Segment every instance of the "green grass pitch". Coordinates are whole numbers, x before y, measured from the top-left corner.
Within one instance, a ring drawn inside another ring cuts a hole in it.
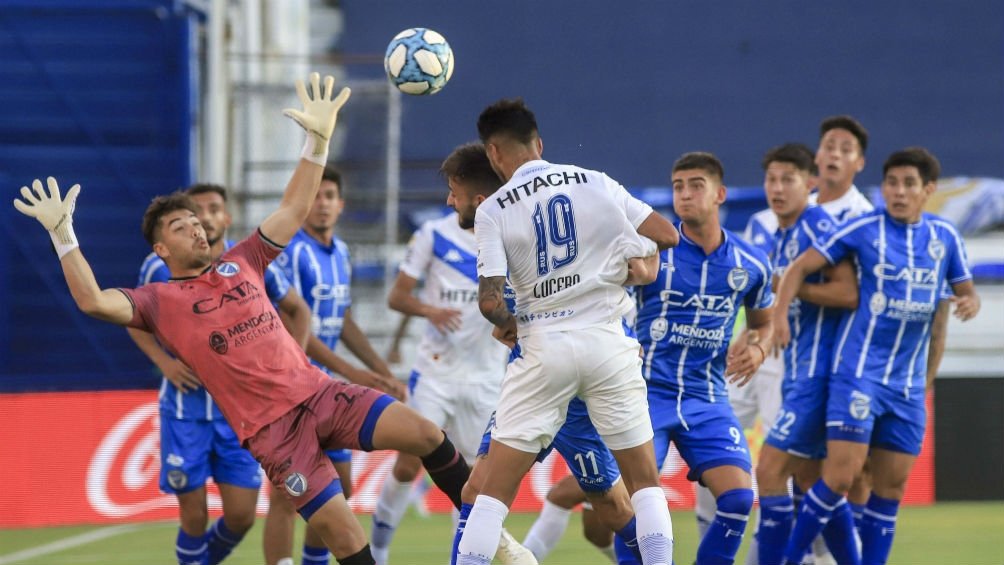
[[[175,564],[173,548],[176,524],[160,522],[129,525],[106,531],[104,527],[67,527],[9,530],[0,531],[0,565],[19,564],[27,565],[134,564]],[[981,503],[941,503],[928,507],[907,507],[901,511],[890,564],[1004,564],[1004,502]],[[410,513],[399,530],[390,554],[394,565],[444,565],[447,561],[451,532],[450,518],[441,514],[423,518]],[[604,564],[606,559],[581,537],[581,521],[576,513],[561,543],[545,564]],[[673,511],[676,542],[674,555],[677,565],[691,564],[697,549],[693,512]],[[225,563],[231,565],[260,565],[262,561],[261,544],[261,519]],[[38,552],[61,541],[88,533],[98,536],[112,534],[105,538],[42,554]],[[521,540],[534,518],[533,514],[512,514],[507,521],[507,527]],[[748,534],[737,562],[741,564],[748,544]],[[360,520],[368,530],[369,515],[360,515]],[[298,528],[296,544],[300,544],[302,525]]]

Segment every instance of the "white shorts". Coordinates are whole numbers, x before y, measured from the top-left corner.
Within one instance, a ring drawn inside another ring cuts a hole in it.
[[[438,378],[434,375],[416,373],[412,375],[416,380],[408,400],[409,406],[447,432],[457,449],[467,461],[474,462],[484,431],[493,411],[498,404],[501,384],[498,375],[486,375],[480,378],[476,373],[463,380]]]
[[[784,360],[779,357],[768,356],[748,384],[741,388],[731,384],[727,385],[729,400],[737,418],[744,429],[752,429],[755,425],[758,414],[764,432],[770,428],[781,405],[782,399],[781,389],[784,372]]]
[[[613,450],[625,449],[641,445],[654,438],[648,409],[646,385],[642,376],[638,341],[625,335],[620,322],[603,326],[573,330],[537,333],[519,338],[521,356],[510,363],[504,378],[492,438],[517,450],[535,453],[548,446],[565,420],[568,402],[576,395],[585,402],[592,422],[608,447]]]

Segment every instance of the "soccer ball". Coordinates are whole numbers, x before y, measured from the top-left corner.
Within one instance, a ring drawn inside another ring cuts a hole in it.
[[[390,80],[398,89],[407,94],[418,95],[434,94],[443,88],[450,79],[454,68],[454,60],[452,50],[442,35],[432,30],[418,27],[405,30],[395,36],[387,47],[384,62],[385,69]]]

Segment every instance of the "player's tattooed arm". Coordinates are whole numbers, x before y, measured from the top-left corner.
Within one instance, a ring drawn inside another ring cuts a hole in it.
[[[515,345],[516,322],[514,317],[508,308],[504,296],[505,276],[479,277],[478,303],[482,315],[496,326],[500,332],[495,337],[508,345]]]

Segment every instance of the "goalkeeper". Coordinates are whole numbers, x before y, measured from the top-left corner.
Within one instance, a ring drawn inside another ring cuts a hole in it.
[[[338,111],[351,94],[346,87],[334,97],[334,79],[311,74],[311,93],[300,80],[295,86],[305,109],[284,112],[308,132],[302,156],[288,184],[278,209],[264,220],[257,231],[213,262],[204,229],[183,194],[154,198],[143,218],[143,234],[171,270],[171,282],[149,284],[137,289],[101,289],[78,246],[72,227],[72,214],[80,186],[74,185],[63,200],[55,178],[48,178],[48,193],[39,180],[21,190],[22,199],[13,201],[19,211],[38,220],[50,232],[72,297],[83,312],[105,321],[153,332],[162,344],[199,375],[244,446],[257,458],[274,486],[290,496],[302,517],[316,530],[341,564],[374,564],[365,533],[349,509],[325,449],[348,448],[360,450],[391,449],[419,456],[433,480],[459,508],[461,488],[469,476],[469,467],[440,428],[386,394],[364,387],[333,380],[311,364],[295,340],[285,331],[264,290],[263,272],[303,223],[318,189]]]

